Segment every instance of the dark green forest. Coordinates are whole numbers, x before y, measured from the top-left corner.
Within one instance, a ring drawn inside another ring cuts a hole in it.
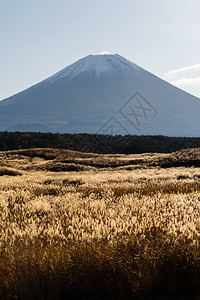
[[[108,153],[113,154],[134,154],[152,152],[169,153],[183,149],[200,147],[200,138],[175,137],[157,136],[143,136],[129,135],[123,136],[119,135],[115,136],[91,134],[61,134],[43,133],[21,132],[0,132],[0,151],[34,148],[55,148],[73,150],[84,152],[100,153],[104,154]]]

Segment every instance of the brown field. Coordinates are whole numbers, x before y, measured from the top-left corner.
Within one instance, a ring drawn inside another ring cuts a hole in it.
[[[0,299],[141,299],[200,299],[200,149],[185,150],[170,154],[110,155],[89,154],[64,150],[42,149],[0,152],[0,277]]]

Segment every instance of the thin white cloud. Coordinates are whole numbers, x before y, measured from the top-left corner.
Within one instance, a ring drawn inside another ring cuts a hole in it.
[[[184,90],[197,96],[198,97],[200,97],[200,63],[184,67],[177,69],[172,70],[165,74],[164,79],[176,86],[183,89]]]
[[[188,71],[197,71],[199,70],[200,72],[200,63],[196,64],[193,65],[189,66],[188,66],[181,68],[169,71],[165,76],[168,78],[173,78],[179,76],[181,75],[179,74],[182,74]]]
[[[192,85],[194,85],[199,84],[200,86],[200,77],[195,77],[193,78],[184,78],[173,80],[172,79],[171,83],[177,86]]]

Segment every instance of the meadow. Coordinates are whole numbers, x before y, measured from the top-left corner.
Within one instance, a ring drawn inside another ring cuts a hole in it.
[[[183,150],[169,154],[150,153],[126,155],[121,154],[105,155],[54,149],[37,149],[6,151],[0,153],[0,299],[67,299],[191,299],[200,299],[200,149]]]

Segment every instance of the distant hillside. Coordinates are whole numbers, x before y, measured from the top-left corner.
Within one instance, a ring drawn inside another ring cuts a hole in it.
[[[122,136],[97,135],[91,134],[62,134],[19,132],[0,132],[0,151],[34,148],[50,148],[65,149],[91,153],[113,154],[117,153],[126,154],[134,154],[151,152],[166,153],[174,152],[179,150],[191,148],[200,148],[200,138],[192,138],[156,136],[130,136],[132,135]]]

